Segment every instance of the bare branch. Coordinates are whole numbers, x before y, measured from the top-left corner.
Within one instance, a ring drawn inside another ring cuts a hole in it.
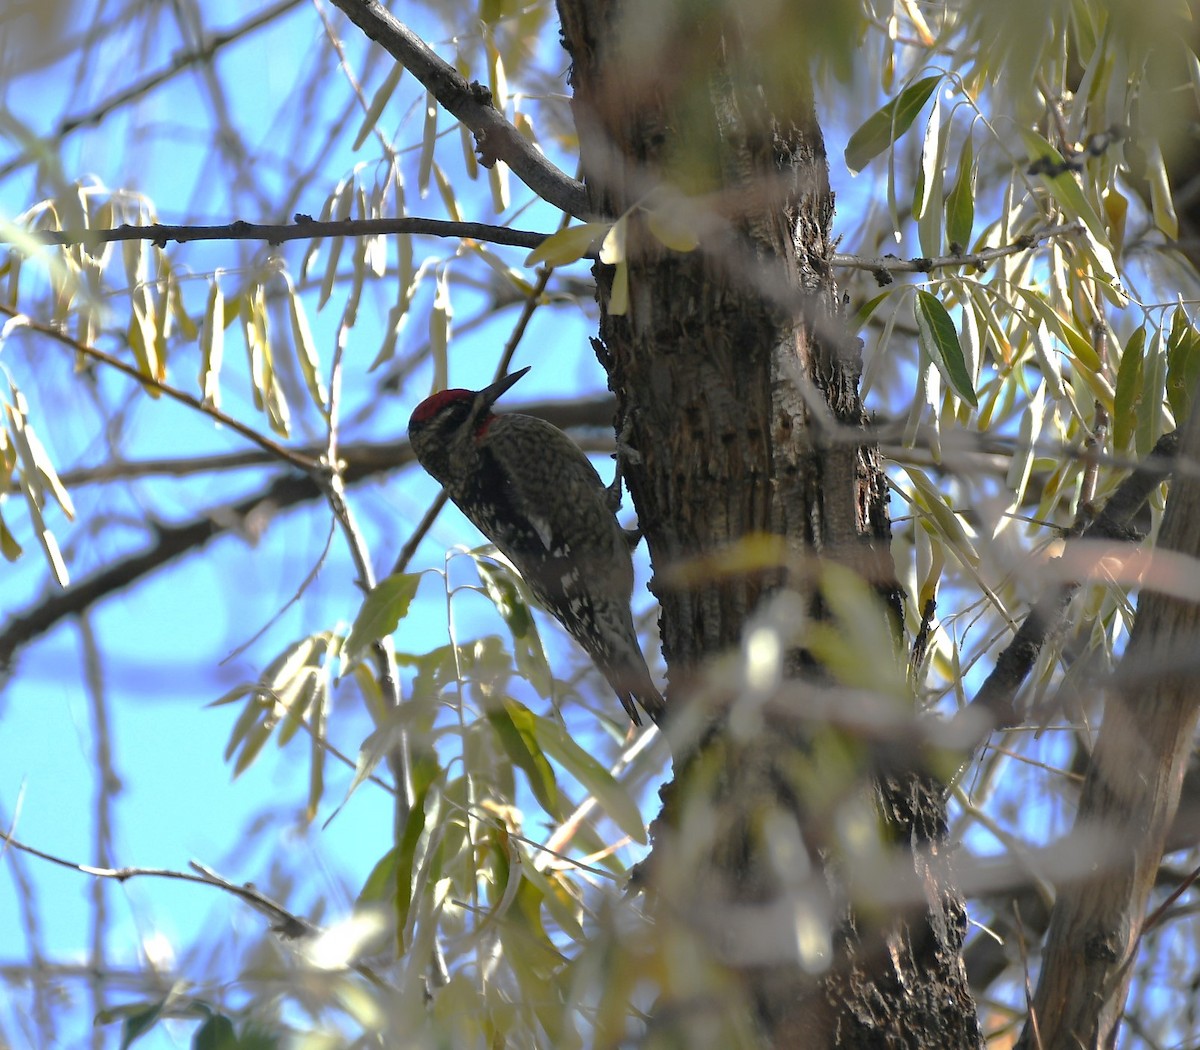
[[[435,96],[441,105],[473,132],[482,165],[490,168],[497,160],[502,161],[540,198],[569,214],[583,218],[589,213],[588,196],[583,184],[567,175],[551,163],[493,107],[489,90],[475,82],[469,83],[450,65],[376,0],[334,0],[335,4],[371,39],[380,44]]]
[[[192,861],[193,873],[173,869],[132,867],[112,868],[80,864],[25,844],[1,829],[0,840],[8,846],[51,863],[92,877],[123,882],[135,877],[149,877],[189,882],[218,888],[237,897],[270,919],[272,931],[289,940],[311,940],[321,933],[321,929],[306,919],[293,913],[251,885],[239,885],[224,878],[208,867]],[[386,989],[387,985],[368,968],[356,963],[350,963],[349,967],[378,987]]]
[[[108,566],[62,591],[55,591],[28,610],[11,617],[0,633],[0,676],[8,672],[15,653],[68,616],[80,614],[105,597],[134,584],[176,558],[196,550],[230,531],[262,532],[272,515],[293,506],[323,497],[323,490],[310,472],[278,477],[258,493],[233,503],[210,508],[191,521],[172,526],[153,526],[153,541],[146,549]],[[344,446],[339,454],[344,464],[341,475],[347,486],[407,465],[414,460],[407,439],[385,444]],[[563,428],[573,425],[602,426],[611,422],[612,401],[607,398],[573,404],[545,403],[522,407],[522,411],[538,415]],[[600,440],[579,442],[586,451],[608,452],[612,447],[611,436]],[[223,468],[232,457],[211,457]],[[261,458],[259,466],[279,461],[274,456]],[[243,461],[236,461],[236,466],[249,466]]]
[[[298,6],[302,0],[282,0],[224,32],[207,35],[205,47],[177,55],[169,66],[137,81],[82,113],[63,119],[49,136],[49,140],[58,141],[77,130],[98,125],[110,114],[121,107],[137,100],[181,73],[200,63],[210,62],[219,50],[251,33]],[[27,150],[0,168],[0,179],[7,177],[22,166],[38,159],[34,152]]]
[[[913,273],[928,274],[937,270],[966,267],[982,271],[993,261],[1030,250],[1050,239],[1081,234],[1086,231],[1081,223],[1073,222],[1045,228],[1019,237],[1010,244],[984,249],[971,253],[954,254],[930,258],[901,259],[893,256],[869,258],[843,253],[832,253],[829,264],[840,268],[872,271],[881,286],[890,284],[894,273]]]
[[[290,241],[337,236],[368,236],[398,234],[423,235],[465,239],[532,249],[540,245],[549,235],[542,232],[509,228],[495,225],[411,217],[318,221],[305,214],[296,214],[292,223],[274,224],[251,223],[239,220],[224,225],[206,225],[126,224],[110,229],[28,231],[29,235],[45,243],[54,245],[93,244],[140,240],[149,241],[161,248],[170,242],[182,243],[212,241],[260,240],[275,245]]]
[[[96,348],[75,339],[57,328],[34,321],[4,304],[0,304],[0,312],[14,318],[20,318],[24,328],[52,339],[91,359],[98,361],[124,374],[149,388],[157,391],[215,420],[271,453],[274,458],[306,471],[316,471],[321,469],[320,461],[300,454],[281,445],[216,408],[187,393],[161,381],[143,374],[134,367]]]

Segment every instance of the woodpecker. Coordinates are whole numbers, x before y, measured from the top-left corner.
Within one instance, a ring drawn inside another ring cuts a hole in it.
[[[607,488],[581,449],[562,431],[542,419],[518,413],[495,414],[492,409],[498,399],[530,370],[527,366],[481,390],[447,389],[434,394],[415,407],[407,431],[416,458],[475,526],[514,564],[537,599],[585,650],[609,682],[635,725],[642,725],[634,700],[659,724],[665,713],[665,702],[653,682],[636,637],[631,610],[633,571],[629,540],[610,506]]]

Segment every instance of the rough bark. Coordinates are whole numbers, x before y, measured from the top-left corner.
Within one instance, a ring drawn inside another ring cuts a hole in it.
[[[1107,692],[1103,720],[1082,789],[1075,832],[1080,877],[1058,887],[1031,1016],[1019,1045],[1047,1049],[1113,1046],[1129,987],[1147,906],[1179,802],[1200,708],[1194,673],[1195,647],[1200,628],[1200,603],[1152,589],[1186,577],[1186,566],[1171,556],[1200,557],[1200,483],[1189,470],[1177,471],[1158,540],[1159,565],[1149,573],[1139,600],[1135,626],[1116,677]],[[1200,460],[1200,415],[1194,409],[1179,444],[1184,462]]]
[[[859,346],[842,330],[837,290],[827,265],[833,208],[821,133],[801,55],[787,84],[764,80],[729,14],[600,0],[559,0],[584,172],[595,214],[625,218],[629,304],[622,316],[610,310],[615,268],[597,266],[601,319],[597,348],[620,406],[618,429],[635,454],[622,465],[651,554],[670,680],[671,732],[676,768],[648,873],[662,942],[718,962],[728,984],[710,983],[710,972],[664,989],[649,1030],[665,1042],[745,1038],[771,1046],[976,1047],[979,1031],[960,960],[964,907],[946,883],[941,793],[923,777],[804,716],[824,676],[805,651],[801,627],[826,615],[817,585],[823,564],[849,567],[882,597],[874,637],[887,637],[900,608],[890,557],[886,486],[877,449],[848,438],[866,422],[858,392]],[[857,861],[844,850],[836,825],[849,814],[872,813],[883,818],[899,883],[891,906],[852,908],[847,895]],[[795,645],[782,665],[783,689],[757,691],[712,661],[741,647],[749,624],[762,621]],[[707,203],[695,220],[702,246],[693,252],[671,251],[648,230],[642,205],[653,208],[665,183]],[[891,653],[863,653],[864,660],[888,661]]]

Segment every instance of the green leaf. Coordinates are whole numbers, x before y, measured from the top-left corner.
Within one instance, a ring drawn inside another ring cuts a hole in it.
[[[511,632],[516,666],[519,673],[528,680],[542,698],[549,699],[553,694],[553,675],[534,621],[517,579],[506,567],[485,558],[475,557],[476,565],[488,596]]]
[[[969,132],[964,141],[956,177],[945,203],[946,235],[951,251],[965,251],[970,247],[974,216],[977,169],[973,157],[973,138]]]
[[[405,68],[402,63],[396,62],[374,95],[366,111],[351,148],[355,152],[360,149],[374,129],[382,112],[399,82]]]
[[[920,344],[956,393],[973,407],[978,407],[978,401],[953,321],[938,299],[930,293],[918,289],[914,306],[914,313]]]
[[[1183,309],[1177,309],[1168,347],[1166,394],[1177,424],[1181,426],[1186,419],[1193,400],[1200,373],[1200,334],[1191,325]]]
[[[588,222],[580,225],[569,226],[549,236],[545,240],[528,254],[524,262],[526,266],[533,266],[540,263],[556,266],[565,265],[576,261],[592,250],[597,241],[606,236],[612,224],[607,222]]]
[[[1,514],[0,517],[0,551],[9,562],[17,561],[22,552],[22,548],[5,523]]]
[[[1147,455],[1163,431],[1163,403],[1166,380],[1166,345],[1161,331],[1156,331],[1147,346],[1143,360],[1143,384],[1142,395],[1136,416],[1134,439],[1135,450],[1139,457]]]
[[[407,613],[421,578],[419,573],[392,574],[378,583],[367,596],[356,617],[343,648],[342,659],[342,673],[356,664],[370,645],[394,632]]]
[[[226,1016],[220,1013],[214,1013],[197,1028],[191,1044],[192,1050],[234,1050],[239,1044],[232,1021]]]
[[[127,1015],[123,1027],[120,1050],[125,1050],[154,1026],[162,1015],[167,1002],[165,998],[141,1008],[135,1013]]]
[[[844,156],[848,168],[855,173],[862,170],[868,162],[887,148],[907,131],[941,80],[940,74],[921,79],[909,86],[865,121],[851,136],[845,149]]]
[[[547,719],[541,719],[536,722],[537,735],[542,748],[562,765],[591,795],[625,834],[638,843],[645,844],[647,840],[645,825],[636,804],[624,787],[608,770],[573,740],[562,726]]]
[[[883,291],[859,307],[850,322],[849,327],[852,332],[861,332],[878,307],[889,297],[891,291]]]
[[[526,706],[509,698],[503,698],[502,702],[487,704],[486,716],[505,752],[516,767],[525,773],[534,795],[544,810],[553,817],[560,817],[557,785],[553,769],[539,744],[537,730],[538,719]]]
[[[1143,369],[1143,358],[1147,333],[1143,327],[1135,330],[1123,349],[1117,373],[1113,420],[1113,437],[1114,449],[1118,451],[1128,450],[1135,429],[1136,407],[1141,396]]]

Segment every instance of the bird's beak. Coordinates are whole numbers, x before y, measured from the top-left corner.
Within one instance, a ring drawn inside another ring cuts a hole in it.
[[[479,397],[484,405],[489,408],[510,388],[530,370],[530,365],[502,378],[479,392]]]

